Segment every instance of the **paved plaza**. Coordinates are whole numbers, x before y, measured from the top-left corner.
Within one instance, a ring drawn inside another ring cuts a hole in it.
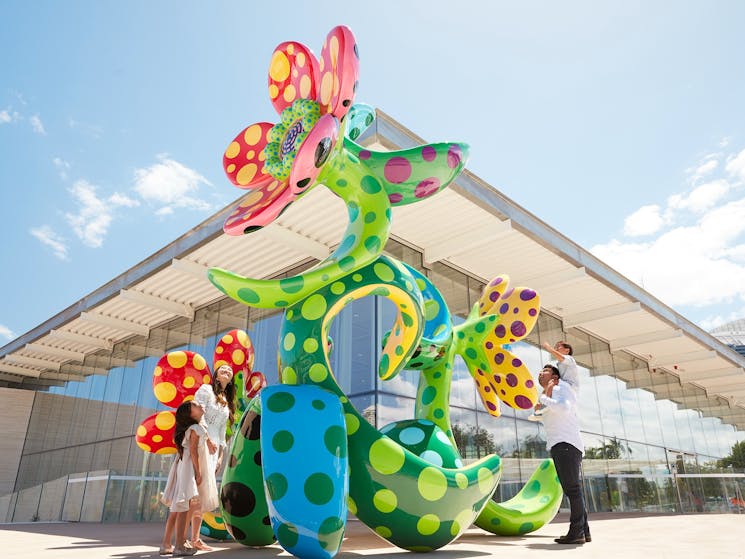
[[[477,558],[495,555],[507,559],[534,558],[539,555],[552,556],[556,559],[596,557],[606,559],[621,558],[670,559],[745,558],[743,535],[745,531],[745,515],[730,514],[643,516],[615,514],[599,514],[591,516],[593,541],[583,546],[557,545],[552,539],[566,532],[567,517],[563,513],[555,521],[536,532],[522,537],[497,537],[473,527],[456,542],[426,556],[434,559]],[[163,526],[158,524],[33,523],[0,525],[3,556],[16,559],[38,559],[135,558],[156,557]],[[340,559],[372,555],[388,557],[414,557],[411,553],[390,546],[358,521],[350,521]],[[263,559],[290,555],[276,545],[263,548],[248,548],[235,543],[217,542],[213,552],[201,552],[197,555],[219,559]]]

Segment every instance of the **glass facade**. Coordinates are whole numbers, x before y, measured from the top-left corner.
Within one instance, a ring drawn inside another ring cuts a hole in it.
[[[181,349],[196,351],[210,361],[218,339],[231,328],[246,328],[256,348],[255,370],[263,372],[270,384],[278,383],[277,344],[281,315],[275,311],[248,308],[226,299],[197,311],[194,320],[178,319],[151,331],[149,338],[135,337],[116,346],[112,355],[90,355],[77,371],[88,374],[83,381],[70,381],[36,393],[14,494],[0,497],[0,520],[95,520],[112,522],[162,520],[167,510],[158,501],[172,457],[143,453],[134,441],[134,430],[144,418],[164,408],[152,394],[152,371],[163,352]],[[539,344],[565,338],[572,346],[581,371],[580,411],[586,454],[583,467],[589,510],[662,512],[729,511],[742,500],[745,475],[718,475],[716,460],[727,455],[735,442],[745,439],[745,433],[692,409],[706,394],[695,387],[660,385],[645,363],[625,353],[611,353],[607,343],[575,328],[565,332],[560,320],[544,312],[528,338],[510,348],[535,372],[551,359]],[[418,373],[408,370],[384,382],[375,375],[382,337],[393,322],[394,306],[385,299],[369,297],[347,306],[333,323],[331,335],[334,340],[332,367],[341,387],[366,418],[377,427],[413,416]],[[504,407],[499,419],[485,413],[465,364],[457,361],[453,375],[451,409],[454,436],[465,460],[474,460],[496,451],[503,459],[503,477],[494,498],[500,501],[513,497],[547,453],[542,425],[526,420],[530,412]],[[391,239],[386,251],[424,272],[441,291],[456,321],[464,318],[481,293],[482,282],[440,263],[424,270],[420,252]],[[292,275],[313,264],[309,263],[286,273]],[[630,386],[656,386],[657,395],[649,390]],[[682,394],[689,407],[675,403]]]

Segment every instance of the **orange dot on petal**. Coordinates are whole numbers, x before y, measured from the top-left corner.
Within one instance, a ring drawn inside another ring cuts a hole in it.
[[[186,402],[194,400],[194,395],[189,395],[185,397],[184,396],[183,402]]]
[[[142,437],[146,436],[147,432],[146,428],[142,425],[139,425],[137,429],[136,434],[138,437]]]
[[[333,36],[330,40],[330,54],[332,64],[335,66],[337,62],[338,57],[339,45],[337,37]]]
[[[148,445],[144,443],[137,441],[137,445],[143,450],[146,452],[151,452],[151,447]]]
[[[152,438],[153,442],[158,443],[162,442],[163,438],[161,435],[154,435]]]
[[[255,151],[253,150],[249,150],[246,155],[246,159],[249,160],[249,161],[254,159],[255,155]]]
[[[246,332],[242,330],[238,330],[237,335],[238,342],[244,347],[248,347],[250,343],[250,341]]]
[[[301,77],[299,85],[300,89],[300,97],[304,99],[309,98],[311,87],[311,81],[310,77],[306,74]]]
[[[228,334],[227,334],[223,336],[221,340],[224,344],[230,344],[233,342],[233,338],[232,335]]]
[[[333,82],[333,76],[331,72],[327,72],[322,76],[320,98],[321,104],[326,105],[330,102],[332,94]]]
[[[225,152],[225,156],[232,159],[237,156],[240,152],[240,144],[234,140],[228,147]]]
[[[236,165],[232,163],[226,167],[226,171],[229,173],[233,173],[235,171]]]
[[[296,89],[293,84],[289,84],[285,89],[283,95],[284,100],[289,103],[290,102],[291,102],[295,99],[296,95]]]
[[[299,51],[295,59],[295,63],[297,67],[301,68],[305,66],[306,58],[304,53]]]
[[[245,185],[249,184],[251,180],[255,177],[258,169],[254,163],[250,163],[243,166],[238,172],[236,176],[236,181],[241,185]]]
[[[257,144],[261,138],[262,129],[260,125],[255,124],[246,129],[244,135],[244,139],[247,144],[252,146]]]
[[[155,418],[155,423],[157,428],[163,431],[167,431],[172,428],[175,424],[175,416],[173,412],[168,411],[164,411],[157,414]]]
[[[156,397],[160,402],[165,403],[171,402],[176,396],[177,392],[176,387],[170,382],[161,382],[154,386],[154,393]]]
[[[203,377],[203,384],[211,384],[211,379],[210,375],[205,374]]]
[[[193,376],[188,376],[183,379],[182,383],[185,388],[192,388],[195,384],[196,382]]]
[[[319,69],[321,72],[324,71],[325,67],[325,58],[323,57],[322,56],[319,62]]]
[[[286,49],[287,53],[287,54],[291,55],[294,54],[294,46],[293,44],[289,44]]]
[[[293,78],[296,78],[298,75],[298,70],[295,68],[293,68],[292,73]]]
[[[206,366],[206,360],[199,354],[195,354],[193,360],[193,365],[195,369],[199,371],[203,370]]]
[[[217,346],[215,350],[215,353],[220,354],[222,354],[224,350],[225,349],[221,346]]]
[[[340,83],[337,75],[335,73],[334,77],[333,88],[333,95],[334,97],[338,96],[340,88]]]
[[[290,65],[286,55],[280,51],[276,51],[273,56],[270,65],[269,75],[274,81],[281,82],[285,80],[289,76],[290,70]]]
[[[156,377],[161,376],[163,372],[162,368],[160,366],[156,366],[154,370],[153,375]]]
[[[279,94],[279,90],[277,86],[274,84],[270,84],[268,90],[269,88],[269,95],[271,99],[276,99]]]
[[[265,161],[266,157],[265,153],[263,150],[259,153],[258,160],[261,162]]]

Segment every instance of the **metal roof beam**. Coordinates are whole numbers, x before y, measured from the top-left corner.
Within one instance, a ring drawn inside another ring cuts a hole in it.
[[[331,253],[330,247],[322,243],[274,222],[262,229],[263,235],[274,241],[281,243],[291,248],[300,254],[314,257],[318,260],[322,260],[328,257]]]
[[[745,374],[740,378],[733,376],[729,376],[706,379],[689,378],[685,381],[688,382],[697,383],[705,387],[714,388],[729,385],[734,385],[741,384],[745,387]]]
[[[58,340],[87,345],[98,349],[113,350],[113,342],[108,340],[68,331],[52,329],[48,335],[50,338]]]
[[[78,374],[66,373],[54,373],[44,372],[39,378],[39,380],[43,380],[47,379],[52,380],[67,382],[76,381],[80,382],[85,380],[86,376]]]
[[[146,337],[148,336],[150,330],[148,326],[137,323],[92,312],[82,312],[80,318],[85,321],[139,335]]]
[[[189,305],[161,298],[161,297],[130,289],[122,289],[119,294],[123,299],[150,308],[152,308],[187,318],[191,321],[194,319],[194,309]]]
[[[0,381],[13,382],[17,383],[21,382],[26,378],[34,378],[32,377],[24,377],[23,375],[19,375],[4,373],[0,372]]]
[[[716,379],[717,380],[734,377],[744,374],[745,372],[742,368],[734,367],[726,367],[728,368],[723,368],[706,371],[694,372],[689,372],[685,371],[680,374],[682,380],[688,382],[692,382],[710,380]]]
[[[610,352],[615,352],[629,348],[633,346],[654,342],[664,341],[683,336],[682,330],[678,329],[667,329],[659,331],[635,335],[614,339],[609,342]]]
[[[32,366],[33,367],[39,367],[50,370],[59,371],[60,363],[24,356],[13,354],[5,355],[5,361],[11,361],[19,364]]]
[[[626,302],[624,303],[610,305],[574,314],[569,314],[563,317],[562,321],[565,329],[583,325],[590,322],[611,318],[616,318],[623,315],[640,312],[642,310],[639,302]]]
[[[171,261],[171,268],[186,275],[188,275],[209,282],[207,274],[209,267],[193,261],[182,258],[182,259],[173,258]]]
[[[64,364],[60,369],[60,373],[71,374],[81,374],[86,376],[97,375],[104,375],[108,373],[108,369],[101,367],[96,367],[88,365]]]
[[[47,355],[75,361],[82,362],[85,357],[85,353],[58,348],[37,343],[28,343],[24,348],[30,351],[40,353]]]
[[[487,230],[479,230],[478,234],[473,231],[449,237],[445,240],[425,247],[423,251],[424,255],[423,259],[426,264],[432,264],[456,255],[461,254],[482,245],[492,243],[512,232],[511,220],[507,219],[499,222]]]
[[[680,378],[670,373],[658,371],[650,373],[642,378],[627,382],[627,387],[632,389],[637,388],[653,389],[657,387],[680,384]]]
[[[588,277],[584,267],[573,268],[562,270],[558,272],[541,274],[541,275],[519,280],[519,284],[527,286],[536,291],[543,291],[565,287],[583,280]]]
[[[654,366],[675,365],[688,362],[712,359],[717,357],[717,352],[713,350],[700,350],[692,352],[672,354],[659,356],[652,356],[650,360],[650,366]]]

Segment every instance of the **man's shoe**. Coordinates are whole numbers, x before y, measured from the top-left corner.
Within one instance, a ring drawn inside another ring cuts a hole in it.
[[[586,543],[586,539],[584,536],[570,537],[566,536],[562,536],[553,540],[557,543],[562,544],[582,544]]]
[[[586,543],[590,543],[592,540],[591,536],[589,535],[585,535],[585,541]]]

